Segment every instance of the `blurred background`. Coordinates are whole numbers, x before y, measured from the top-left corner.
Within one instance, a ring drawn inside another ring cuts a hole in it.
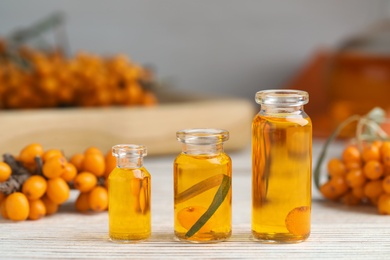
[[[63,1],[37,0],[33,2],[27,2],[20,0],[2,0],[0,4],[0,35],[7,35],[17,28],[25,27],[57,11],[62,11],[66,16],[66,29],[72,52],[83,50],[100,54],[124,53],[140,64],[151,64],[155,67],[160,78],[173,80],[177,88],[203,91],[218,94],[239,96],[253,100],[255,92],[261,89],[282,87],[298,72],[304,62],[313,52],[322,47],[334,47],[347,37],[388,16],[390,11],[390,3],[385,0],[347,0],[341,1],[333,0],[321,1],[299,0],[288,1],[276,0],[252,0],[236,1],[232,0],[194,1],[167,0],[161,1],[139,0],[87,0],[81,1],[73,0]]]
[[[357,35],[361,35],[370,27],[387,19],[390,13],[390,3],[385,0],[347,0],[341,1],[333,0],[321,1],[299,0],[288,1],[274,0],[254,0],[234,1],[230,0],[196,1],[168,0],[161,1],[139,0],[86,0],[82,1],[70,0],[66,1],[36,0],[32,2],[17,0],[2,0],[0,4],[0,37],[7,37],[20,28],[26,28],[56,12],[61,12],[65,18],[66,43],[70,57],[81,51],[103,56],[120,54],[128,56],[130,60],[142,66],[152,66],[155,79],[167,83],[171,90],[198,93],[202,96],[227,97],[246,100],[256,109],[243,111],[251,118],[257,108],[254,103],[255,92],[264,89],[290,87],[308,90],[312,98],[308,109],[313,118],[316,135],[322,137],[326,136],[331,128],[353,112],[363,113],[371,108],[378,96],[384,96],[390,92],[390,71],[385,68],[371,70],[371,76],[381,74],[385,81],[371,103],[363,108],[355,108],[354,103],[362,103],[358,96],[347,102],[349,93],[362,93],[354,81],[343,85],[328,86],[324,84],[323,75],[333,78],[332,74],[325,70],[331,55],[352,45],[344,44]],[[333,115],[337,117],[333,121],[329,120]],[[334,104],[328,110],[324,107]],[[342,101],[334,105],[335,100]],[[343,89],[340,93],[334,90]],[[363,95],[367,101],[367,93]],[[357,71],[355,62],[354,73]]]

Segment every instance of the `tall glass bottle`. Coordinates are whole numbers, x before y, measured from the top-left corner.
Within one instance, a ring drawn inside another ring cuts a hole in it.
[[[180,240],[195,242],[214,242],[226,240],[231,236],[231,227],[232,223],[231,211],[232,193],[231,188],[232,166],[231,158],[223,151],[223,142],[227,141],[229,137],[228,131],[217,129],[189,129],[177,132],[177,138],[182,144],[182,151],[176,158],[174,162],[174,226],[175,236]]]
[[[111,241],[122,243],[134,242],[147,239],[151,234],[151,177],[149,173],[143,166],[143,158],[147,153],[146,147],[141,145],[132,145],[124,144],[122,145],[117,145],[112,148],[112,154],[117,158],[117,166],[110,174],[108,178],[109,208],[109,236]]]
[[[260,111],[255,117],[252,124],[252,233],[254,238],[268,243],[288,243],[304,241],[310,235],[312,157],[312,124],[310,119],[304,111],[303,106],[308,103],[308,92],[293,90],[264,90],[256,93],[256,102],[261,105]]]

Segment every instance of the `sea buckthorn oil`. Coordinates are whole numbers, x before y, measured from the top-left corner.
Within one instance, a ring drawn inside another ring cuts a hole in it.
[[[265,90],[256,93],[256,102],[261,105],[260,112],[255,116],[252,126],[252,232],[254,239],[269,243],[288,243],[304,241],[310,233],[312,156],[312,124],[310,119],[303,110],[303,105],[308,102],[308,95],[305,91],[287,90]]]
[[[141,145],[117,145],[112,148],[112,153],[117,159],[117,167],[109,174],[108,181],[109,205],[109,236],[111,241],[122,243],[128,243],[148,239],[151,234],[151,176],[143,165],[143,158],[147,152],[145,147]]]
[[[223,142],[227,140],[229,136],[228,132],[224,130],[214,129],[190,129],[177,132],[177,139],[183,143],[183,148],[182,153],[177,156],[174,162],[174,229],[175,235],[178,240],[200,243],[215,242],[226,240],[231,236],[231,230],[232,222],[231,211],[232,195],[231,188],[232,166],[231,158],[223,151]]]

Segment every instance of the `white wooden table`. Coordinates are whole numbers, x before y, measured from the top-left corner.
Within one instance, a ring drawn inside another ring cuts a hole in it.
[[[357,207],[348,207],[324,201],[313,186],[312,232],[310,238],[305,242],[297,244],[262,244],[251,240],[251,162],[250,149],[230,154],[233,160],[233,233],[230,241],[214,244],[193,244],[175,241],[173,237],[173,192],[172,163],[175,156],[157,157],[146,157],[145,165],[152,175],[152,219],[153,231],[152,236],[148,241],[132,244],[116,244],[108,241],[108,217],[106,212],[102,213],[85,215],[78,213],[74,210],[74,200],[77,192],[73,191],[71,200],[62,206],[59,213],[36,221],[27,221],[15,223],[0,219],[0,259],[33,258],[39,259],[48,258],[62,259],[67,258],[86,258],[90,259],[105,258],[118,259],[122,258],[135,259],[145,258],[163,259],[215,258],[226,259],[232,258],[253,259],[316,259],[320,258],[339,259],[390,259],[390,216],[383,216],[376,213],[376,208],[367,206]],[[318,149],[321,144],[317,142],[314,146],[313,158],[316,162],[318,155]]]

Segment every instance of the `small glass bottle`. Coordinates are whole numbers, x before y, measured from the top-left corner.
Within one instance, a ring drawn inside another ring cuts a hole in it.
[[[261,105],[260,111],[255,117],[252,124],[252,233],[254,238],[269,243],[291,243],[304,241],[310,235],[312,156],[312,124],[310,119],[303,109],[303,105],[308,104],[308,92],[293,90],[264,90],[256,93],[256,102]]]
[[[146,147],[142,145],[122,144],[112,147],[112,154],[117,158],[117,166],[110,174],[108,178],[109,208],[109,236],[111,241],[122,243],[134,242],[147,239],[151,236],[151,176],[147,170],[143,167],[143,157],[147,155]]]
[[[182,152],[176,158],[174,162],[174,230],[176,238],[180,240],[198,243],[216,242],[226,240],[231,236],[231,231],[232,219],[231,214],[232,190],[231,186],[232,168],[231,158],[223,151],[223,142],[227,141],[229,137],[228,131],[217,129],[189,129],[176,132],[178,141],[182,142]]]

